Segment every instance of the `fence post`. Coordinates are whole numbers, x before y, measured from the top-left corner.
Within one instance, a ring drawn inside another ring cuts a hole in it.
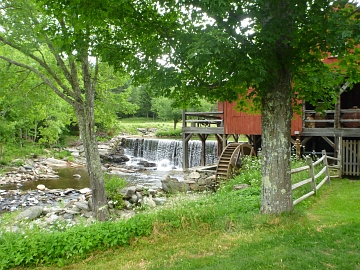
[[[342,161],[343,151],[342,146],[343,148],[343,137],[339,137],[338,154],[337,158],[340,159],[337,162],[338,167],[339,165],[338,175],[339,173],[339,178],[342,178],[343,163]]]
[[[309,177],[311,178],[311,182],[310,182],[312,190],[313,188],[314,194],[315,196],[317,192],[316,188],[316,184],[314,174],[314,168],[312,160],[308,155],[306,159],[306,160],[309,167]]]
[[[322,150],[322,155],[326,157],[323,159],[323,163],[326,168],[326,171],[325,171],[328,178],[327,181],[328,184],[330,184],[330,175],[328,165],[327,159],[326,150]]]

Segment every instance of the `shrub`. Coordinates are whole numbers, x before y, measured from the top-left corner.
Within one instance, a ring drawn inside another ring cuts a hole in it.
[[[124,207],[123,197],[119,192],[120,190],[124,188],[127,184],[126,180],[115,175],[111,175],[105,174],[104,178],[105,182],[105,186],[107,197],[111,200],[112,200],[115,205],[115,208],[120,209]]]
[[[20,233],[6,232],[1,232],[0,237],[0,269],[6,269],[18,266],[27,266],[43,264],[56,264],[60,267],[67,263],[74,262],[76,259],[83,258],[91,252],[98,250],[104,250],[112,247],[128,245],[131,238],[149,235],[152,231],[152,225],[154,219],[145,215],[140,214],[126,221],[124,220],[113,222],[110,221],[101,223],[97,222],[86,227],[82,226],[74,226],[63,232],[44,232],[38,229],[33,228]]]

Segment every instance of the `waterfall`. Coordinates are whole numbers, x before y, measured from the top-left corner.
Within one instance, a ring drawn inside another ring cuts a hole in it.
[[[178,140],[158,139],[129,138],[128,138],[127,137],[125,145],[125,154],[128,156],[141,158],[151,162],[168,162],[172,167],[182,168],[182,141]],[[201,166],[201,153],[202,145],[201,141],[190,140],[188,143],[189,147],[189,167]],[[217,141],[206,141],[205,153],[206,157],[206,164],[213,164],[217,162],[216,150],[217,150]]]

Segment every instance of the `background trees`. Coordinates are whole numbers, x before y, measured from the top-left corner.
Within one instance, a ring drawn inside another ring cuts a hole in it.
[[[15,1],[9,0],[0,2],[1,15],[0,20],[0,43],[3,48],[0,59],[12,66],[16,66],[35,76],[54,93],[72,107],[79,127],[80,136],[84,146],[87,165],[92,191],[92,197],[93,209],[98,220],[108,220],[107,201],[104,186],[104,178],[102,170],[96,141],[95,114],[95,103],[102,100],[107,102],[111,99],[106,91],[110,87],[118,86],[118,82],[114,84],[114,78],[109,80],[109,75],[114,76],[114,74],[102,66],[95,52],[96,46],[108,32],[108,25],[98,23],[94,17],[91,22],[97,22],[96,27],[77,13],[79,7],[76,2],[68,6],[61,3],[49,1]],[[58,114],[47,117],[45,126],[58,127],[53,120]],[[101,115],[109,116],[107,107],[103,107]],[[115,102],[120,105],[128,104],[124,98]],[[50,95],[44,92],[44,99],[49,100]],[[47,134],[49,139],[51,134]]]

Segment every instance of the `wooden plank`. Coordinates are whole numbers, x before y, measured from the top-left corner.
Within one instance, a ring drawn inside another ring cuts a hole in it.
[[[215,120],[186,120],[187,123],[220,123],[224,120],[217,120],[213,119]]]
[[[307,165],[305,166],[292,169],[291,170],[291,174],[300,172],[306,170],[308,170],[310,167]]]
[[[313,177],[316,179],[320,177],[324,172],[326,172],[327,167],[326,166],[322,168],[320,172],[319,172]]]
[[[320,183],[316,186],[316,190],[319,190],[322,185],[327,181],[328,181],[328,176],[325,176]]]
[[[335,145],[334,142],[333,142],[326,136],[320,136],[331,146],[333,146],[331,147],[335,149]]]
[[[196,133],[203,134],[224,134],[224,127],[183,127],[182,130],[183,133],[193,133],[198,134]]]
[[[295,205],[309,197],[315,194],[315,193],[314,191],[310,191],[310,192],[297,199],[294,201],[293,200],[293,205]]]
[[[185,112],[185,115],[191,115],[195,116],[204,114],[208,115],[223,114],[223,111],[214,111],[212,112]]]
[[[302,133],[301,131],[301,136],[329,136],[329,134],[340,137],[351,137],[360,138],[360,128],[337,128],[339,129],[331,128],[303,128]]]
[[[296,190],[295,189],[311,182],[312,180],[312,178],[307,178],[309,179],[306,179],[292,185],[292,190]]]
[[[322,156],[322,157],[318,159],[318,160],[313,163],[313,166],[315,166],[322,162],[326,157],[327,156]]]

